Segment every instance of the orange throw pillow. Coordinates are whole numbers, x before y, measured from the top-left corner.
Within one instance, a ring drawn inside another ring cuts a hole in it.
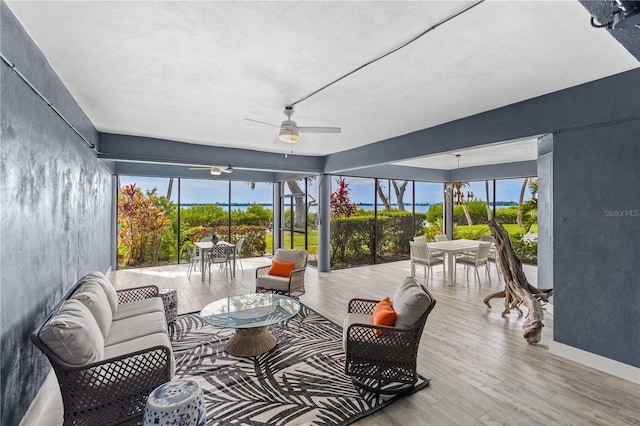
[[[288,278],[295,266],[295,263],[280,262],[273,260],[272,264],[268,273],[270,275],[282,276]]]
[[[395,322],[397,315],[395,311],[392,306],[389,296],[376,304],[373,313],[373,321],[374,325],[393,326]],[[375,330],[376,336],[380,337],[384,335],[384,330]]]

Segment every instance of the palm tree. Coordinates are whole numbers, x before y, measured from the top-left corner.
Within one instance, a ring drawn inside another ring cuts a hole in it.
[[[447,185],[448,189],[452,190],[452,201],[454,204],[461,205],[468,225],[474,225],[467,207],[463,189],[464,187],[468,187],[471,185],[467,182],[452,182]],[[473,196],[471,195],[466,199],[469,199]]]
[[[517,223],[519,227],[523,227],[523,221],[522,214],[523,212],[524,194],[527,187],[528,181],[529,183],[529,178],[525,178],[523,181],[519,197],[518,209],[517,218]]]

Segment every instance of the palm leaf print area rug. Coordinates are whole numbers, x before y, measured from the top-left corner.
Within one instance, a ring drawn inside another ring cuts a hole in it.
[[[195,313],[179,316],[171,327],[172,345],[176,362],[176,378],[188,378],[197,380],[204,392],[205,404],[207,412],[207,425],[344,425],[349,424],[386,406],[401,397],[380,396],[356,389],[351,380],[344,372],[345,355],[342,348],[342,328],[303,304],[300,313],[283,324],[271,327],[270,332],[278,338],[277,346],[267,353],[257,356],[244,358],[231,356],[224,351],[224,344],[236,330],[217,328],[207,324]],[[413,392],[428,386],[428,380],[420,376]]]

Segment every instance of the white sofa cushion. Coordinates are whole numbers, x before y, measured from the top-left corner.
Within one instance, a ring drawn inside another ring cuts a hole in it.
[[[104,339],[108,335],[113,318],[111,308],[106,296],[101,286],[94,282],[88,281],[84,283],[72,297],[72,298],[80,301],[86,306],[93,315],[101,331]]]
[[[392,300],[392,305],[397,315],[396,321],[394,326],[400,328],[411,328],[426,310],[430,302],[430,300],[428,296],[417,283],[413,277],[406,277],[402,283],[397,289]]]
[[[84,365],[104,359],[104,339],[101,331],[93,315],[85,305],[78,300],[71,299],[63,303],[57,315],[43,327],[39,334],[41,339],[62,361],[75,365]]]
[[[128,303],[119,304],[116,312],[112,320],[118,320],[148,313],[155,312],[164,312],[164,306],[161,298],[159,297],[150,298]]]
[[[99,271],[95,271],[86,275],[83,279],[86,282],[95,282],[102,286],[104,292],[108,300],[111,307],[112,315],[115,315],[118,307],[118,298],[117,293],[114,287],[109,280],[103,273]]]
[[[165,315],[163,310],[160,311],[147,313],[135,316],[129,318],[125,318],[113,321],[111,327],[109,334],[105,339],[105,345],[112,345],[147,335],[158,333],[163,333],[167,334],[167,325]]]
[[[123,356],[135,352],[142,351],[155,346],[165,346],[171,349],[171,343],[166,332],[155,333],[139,337],[122,342],[106,346],[104,349],[104,358],[107,359]],[[175,371],[175,360],[172,352],[170,349],[170,372],[172,378]]]
[[[274,290],[287,291],[289,290],[289,284],[290,280],[289,277],[285,277],[273,275],[261,275],[257,277],[256,282],[258,287],[266,288]]]

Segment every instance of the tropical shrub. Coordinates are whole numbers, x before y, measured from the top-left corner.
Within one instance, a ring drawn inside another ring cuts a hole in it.
[[[496,209],[496,213],[495,218],[498,222],[503,223],[513,224],[517,223],[518,205],[503,207]]]
[[[530,241],[524,240],[522,234],[510,234],[509,237],[513,248],[517,255],[523,263],[537,265],[537,253],[538,245],[537,240]]]
[[[180,219],[183,223],[187,223],[191,226],[210,226],[228,224],[228,211],[220,205],[214,204],[201,204],[197,205],[193,205],[188,208],[182,208],[180,212]]]
[[[118,195],[119,248],[118,252],[121,257],[121,266],[132,266],[138,263],[150,261],[154,264],[158,262],[162,240],[164,235],[164,228],[171,224],[164,211],[155,190],[143,194],[134,184],[123,187]]]
[[[243,225],[262,226],[266,228],[271,224],[273,214],[272,210],[261,205],[254,203],[247,208],[245,212],[240,209],[231,210],[231,223],[235,225]]]

